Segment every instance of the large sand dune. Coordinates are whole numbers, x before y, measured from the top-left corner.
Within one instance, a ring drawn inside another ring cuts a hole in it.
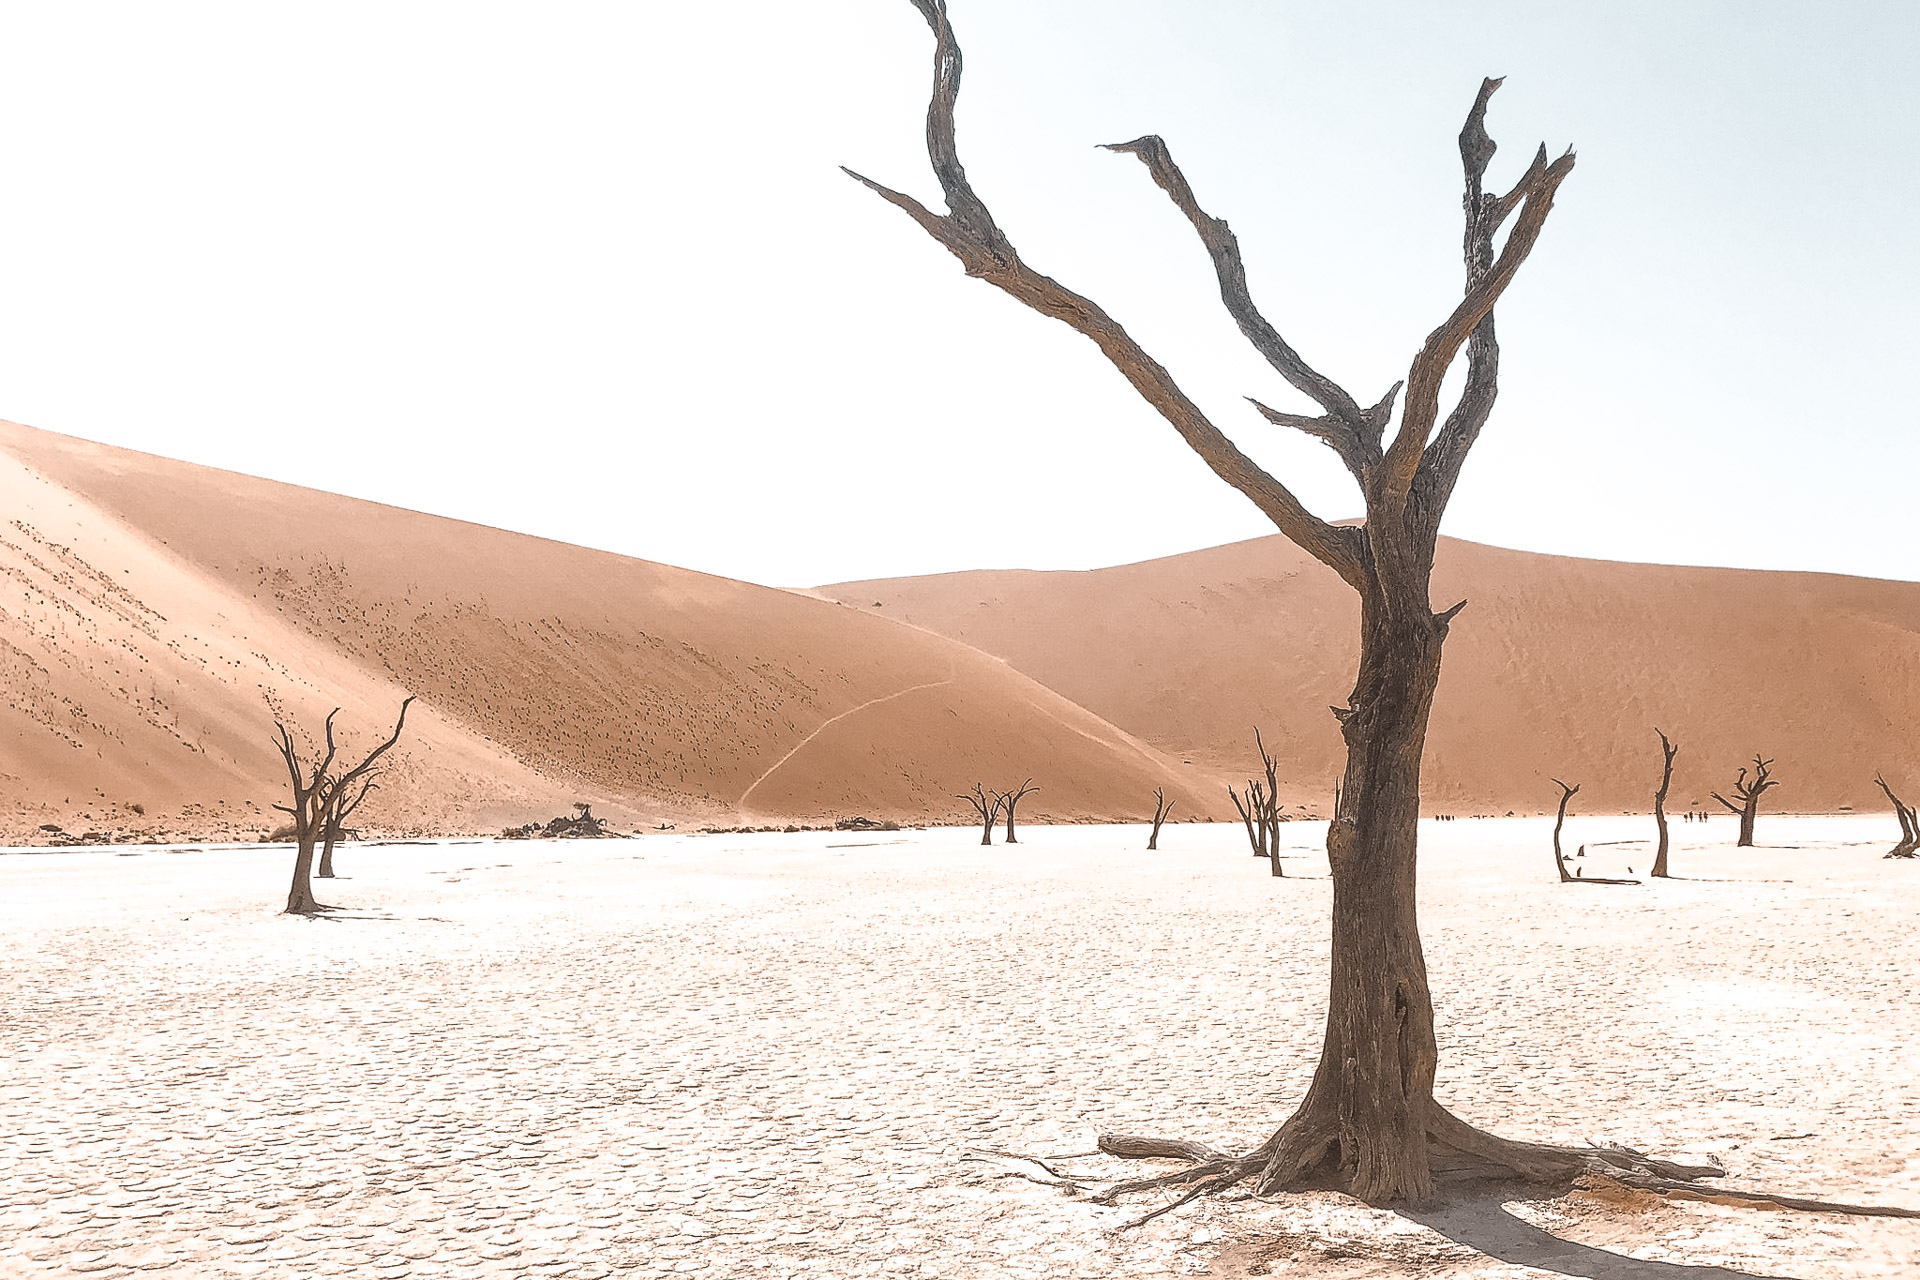
[[[12,582],[0,608],[0,803],[13,841],[41,822],[112,832],[255,833],[272,824],[285,779],[268,739],[274,707],[314,729],[334,705],[356,746],[386,730],[405,692],[420,696],[392,774],[365,810],[374,827],[460,832],[550,815],[584,799],[623,820],[792,822],[854,813],[909,819],[956,816],[954,793],[978,780],[1006,787],[1033,773],[1045,787],[1024,809],[1053,818],[1135,815],[1156,784],[1169,783],[1193,814],[1216,789],[1188,790],[1176,776],[1183,768],[1001,662],[945,638],[819,599],[5,425],[0,425],[0,494],[10,518],[0,537],[0,568]]]
[[[1429,737],[1424,784],[1428,812],[1536,811],[1558,799],[1552,775],[1583,785],[1576,807],[1646,810],[1659,775],[1658,725],[1681,745],[1670,808],[1708,807],[1755,751],[1778,759],[1766,807],[1822,812],[1849,805],[1887,807],[1871,781],[1878,769],[1920,791],[1920,585],[1813,574],[1668,567],[1550,557],[1443,539],[1433,582],[1436,605],[1471,602],[1454,624]],[[1354,674],[1357,601],[1343,582],[1278,536],[1093,572],[978,572],[842,584],[821,593],[947,635],[994,654],[1111,722],[1172,753],[1246,774],[1256,723],[1279,756],[1296,801],[1324,804],[1344,756],[1328,705],[1344,703]]]

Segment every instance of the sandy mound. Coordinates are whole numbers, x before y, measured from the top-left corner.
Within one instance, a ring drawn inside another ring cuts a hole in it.
[[[1454,625],[1425,759],[1428,812],[1534,812],[1558,799],[1550,775],[1584,784],[1577,807],[1645,810],[1660,772],[1656,724],[1681,745],[1670,808],[1708,807],[1756,750],[1778,759],[1768,806],[1805,811],[1886,806],[1871,782],[1876,769],[1920,792],[1920,764],[1910,736],[1920,713],[1920,585],[1835,576],[1635,565],[1529,554],[1442,539],[1434,582],[1435,603],[1471,602]],[[1300,795],[1325,797],[1344,758],[1329,705],[1343,703],[1352,683],[1358,604],[1342,582],[1279,536],[1094,572],[993,571],[842,584],[822,593],[978,646],[1161,749],[1243,773],[1252,754],[1250,726],[1258,723]]]
[[[0,534],[0,565],[16,585],[0,614],[6,705],[0,713],[0,772],[14,841],[41,822],[101,831],[253,834],[272,824],[284,777],[267,739],[274,706],[312,728],[337,704],[352,742],[369,744],[388,728],[404,692],[420,695],[392,777],[365,809],[369,825],[447,831],[494,829],[588,800],[619,823],[816,820],[850,812],[900,819],[957,817],[953,793],[975,782],[1009,786],[1032,773],[1045,789],[1026,805],[1035,817],[1129,816],[1150,807],[1152,786],[1166,783],[1191,815],[1203,802],[1177,780],[1184,769],[1003,664],[941,637],[819,599],[98,445],[8,424],[0,426],[0,498],[14,518]]]

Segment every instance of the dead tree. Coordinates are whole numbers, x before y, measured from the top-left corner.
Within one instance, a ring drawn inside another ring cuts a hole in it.
[[[311,879],[316,843],[321,839],[337,794],[349,790],[371,772],[379,759],[398,742],[412,695],[404,699],[392,735],[366,755],[358,764],[334,772],[334,762],[338,753],[333,726],[340,709],[329,714],[324,725],[324,752],[310,766],[303,762],[293,736],[285,724],[276,719],[277,743],[289,774],[293,804],[272,806],[292,816],[297,846],[296,860],[286,913],[311,914],[327,909],[313,898]]]
[[[1342,806],[1326,837],[1333,884],[1330,996],[1320,1064],[1299,1107],[1258,1148],[1236,1157],[1188,1140],[1104,1135],[1099,1148],[1117,1157],[1182,1159],[1181,1171],[1117,1184],[1100,1194],[1106,1202],[1128,1193],[1184,1189],[1155,1214],[1253,1177],[1262,1193],[1331,1182],[1367,1202],[1426,1199],[1437,1177],[1513,1175],[1544,1181],[1596,1174],[1658,1190],[1721,1171],[1663,1162],[1618,1148],[1557,1148],[1502,1139],[1455,1117],[1432,1098],[1437,1056],[1432,1003],[1416,918],[1415,872],[1421,756],[1445,638],[1463,603],[1435,611],[1429,587],[1438,527],[1464,462],[1494,405],[1499,354],[1492,311],[1532,249],[1575,158],[1539,150],[1514,187],[1500,195],[1482,188],[1495,145],[1484,129],[1485,110],[1500,80],[1483,81],[1459,137],[1465,179],[1464,296],[1414,356],[1407,378],[1368,407],[1309,365],[1254,306],[1236,239],[1225,223],[1206,214],[1160,137],[1146,136],[1109,148],[1136,157],[1194,228],[1212,261],[1224,304],[1244,335],[1288,383],[1319,407],[1313,416],[1255,406],[1272,423],[1302,430],[1332,448],[1358,484],[1367,512],[1361,524],[1332,524],[1309,512],[1292,491],[1236,447],[1143,348],[1100,306],[1025,263],[970,184],[958,156],[954,119],[963,61],[942,0],[910,0],[935,32],[934,83],[926,120],[927,152],[948,212],[847,171],[913,220],[976,277],[1087,337],[1216,474],[1252,501],[1282,532],[1354,588],[1360,600],[1360,650],[1356,682],[1345,707],[1334,708],[1347,747]],[[1464,346],[1468,361],[1458,403],[1441,418],[1441,383]],[[1403,384],[1405,396],[1392,442],[1384,437]]]
[[[1268,859],[1272,876],[1284,876],[1278,852],[1278,834],[1277,803],[1264,784],[1256,780],[1249,780],[1244,795],[1229,786],[1229,794],[1243,821],[1254,857]]]
[[[1157,851],[1157,841],[1162,826],[1173,806],[1173,802],[1166,800],[1163,787],[1156,787],[1155,793],[1156,801],[1149,841],[1147,847],[1148,851]]]
[[[1264,839],[1266,828],[1261,816],[1264,812],[1264,795],[1261,783],[1250,780],[1244,795],[1233,787],[1228,787],[1228,793],[1242,819],[1254,857],[1268,857]]]
[[[958,793],[957,798],[962,799],[975,809],[983,825],[982,845],[990,846],[994,825],[999,814],[1001,801],[998,793],[988,793],[980,783],[976,783],[971,793]]]
[[[1914,808],[1905,804],[1893,791],[1882,775],[1876,774],[1875,781],[1892,803],[1901,828],[1901,836],[1898,844],[1884,856],[1888,858],[1913,858],[1920,853],[1920,817]]]
[[[1579,783],[1571,786],[1558,779],[1551,779],[1562,789],[1553,836],[1553,851],[1560,882],[1566,884],[1597,885],[1640,885],[1640,881],[1636,879],[1600,877],[1589,877],[1584,874],[1584,868],[1577,869],[1573,875],[1568,874],[1567,862],[1562,853],[1561,834],[1570,800],[1580,789]],[[1577,856],[1584,857],[1587,846],[1581,845]]]
[[[1769,789],[1780,784],[1770,776],[1771,759],[1762,759],[1757,753],[1754,758],[1754,776],[1749,780],[1746,767],[1741,769],[1733,791],[1738,805],[1716,792],[1710,793],[1712,798],[1740,817],[1739,835],[1736,847],[1751,847],[1754,843],[1754,827],[1761,796]]]
[[[1005,844],[1017,843],[1015,832],[1015,806],[1024,796],[1040,789],[1032,785],[1030,777],[1018,789],[1006,792],[993,792],[994,796],[1004,810],[1006,826]]]
[[[1254,732],[1264,771],[1264,781],[1249,780],[1244,795],[1229,786],[1229,795],[1243,820],[1254,856],[1268,859],[1273,877],[1284,877],[1279,855],[1279,802],[1277,798],[1277,763],[1266,751],[1257,727]]]
[[[1566,862],[1562,854],[1561,833],[1570,800],[1581,789],[1579,784],[1569,785],[1556,778],[1551,780],[1563,790],[1558,807],[1558,812],[1553,832],[1553,851],[1560,882],[1565,883],[1572,882],[1576,878],[1568,873]]]
[[[1665,803],[1669,793],[1674,761],[1678,749],[1663,732],[1656,728],[1655,732],[1659,736],[1663,753],[1663,776],[1654,797],[1654,813],[1658,837],[1657,849],[1651,873],[1655,878],[1668,878],[1669,835],[1665,810]]]
[[[320,878],[334,878],[333,853],[336,844],[347,830],[346,822],[361,805],[372,790],[378,789],[374,773],[364,777],[358,790],[350,796],[344,788],[332,792],[329,810],[325,817],[323,841],[315,874]]]
[[[1264,844],[1270,864],[1270,872],[1273,877],[1284,877],[1279,850],[1279,817],[1280,803],[1278,799],[1277,762],[1265,749],[1259,729],[1254,727],[1256,746],[1262,761],[1264,780],[1258,814]]]

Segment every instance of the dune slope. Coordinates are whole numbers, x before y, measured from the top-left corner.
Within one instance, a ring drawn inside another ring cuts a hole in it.
[[[1155,785],[1168,783],[1192,814],[1215,789],[1190,790],[1178,765],[1010,667],[945,638],[815,598],[145,455],[8,424],[0,426],[0,497],[13,517],[0,535],[0,568],[11,584],[0,604],[0,786],[11,839],[48,820],[72,831],[191,827],[249,835],[274,823],[284,775],[267,738],[276,707],[311,732],[335,705],[354,745],[376,741],[407,692],[420,696],[391,775],[366,809],[370,825],[434,831],[476,831],[555,813],[582,799],[627,822],[816,820],[854,813],[906,819],[953,818],[963,811],[951,794],[978,781],[1005,787],[1032,773],[1045,787],[1022,810],[1063,818],[1136,814]]]
[[[1773,758],[1781,786],[1768,793],[1763,807],[1809,811],[1887,806],[1872,783],[1876,769],[1920,795],[1920,585],[1824,575],[1636,565],[1538,555],[1443,539],[1433,580],[1436,606],[1470,601],[1452,628],[1423,771],[1429,812],[1537,812],[1558,800],[1551,776],[1583,785],[1575,809],[1646,810],[1660,771],[1656,725],[1680,745],[1670,809],[1710,808],[1756,751]],[[1087,572],[980,572],[841,584],[820,593],[952,637],[993,654],[1159,748],[1244,775],[1253,754],[1250,726],[1259,725],[1295,791],[1325,798],[1344,758],[1329,705],[1345,703],[1356,657],[1357,603],[1345,584],[1278,535],[1144,563]]]

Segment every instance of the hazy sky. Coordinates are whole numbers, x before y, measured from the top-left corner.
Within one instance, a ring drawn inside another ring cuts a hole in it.
[[[501,4],[0,5],[0,416],[71,434],[760,581],[787,584],[986,566],[1095,567],[1272,532],[1252,506],[1215,479],[1084,340],[986,287],[837,165],[934,199],[920,134],[933,44],[907,0]],[[1363,0],[951,0],[967,61],[959,137],[972,180],[1029,262],[1098,300],[1170,367],[1217,422],[1328,517],[1356,514],[1359,501],[1329,452],[1263,423],[1240,397],[1306,408],[1233,330],[1196,237],[1136,162],[1095,145],[1160,132],[1209,208],[1240,234],[1258,302],[1308,358],[1368,403],[1396,379],[1460,290],[1457,130],[1483,74],[1508,77],[1489,114],[1504,187],[1542,141],[1580,154],[1535,254],[1501,306],[1503,395],[1458,492],[1446,531],[1502,545],[1610,558],[1819,569],[1920,580],[1920,417],[1911,387],[1920,337],[1920,5],[1889,3],[1370,3]]]

